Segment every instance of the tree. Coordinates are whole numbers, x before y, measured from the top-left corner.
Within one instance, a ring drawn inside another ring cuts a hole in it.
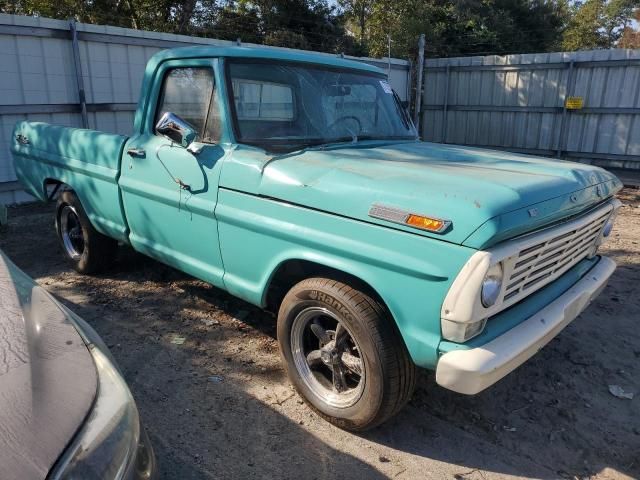
[[[234,40],[240,38],[243,42],[260,43],[277,46],[333,52],[353,53],[354,43],[350,42],[344,28],[344,18],[336,9],[328,4],[326,0],[229,0],[220,2],[211,8],[214,18],[208,25],[192,31],[196,34],[218,38]]]
[[[336,11],[335,7],[330,6],[325,0],[258,0],[253,2],[259,10],[265,39],[280,46],[291,46],[286,42],[294,42],[290,45],[300,45],[301,40],[304,36],[304,43],[309,49],[336,53],[340,40],[345,34],[343,19]]]
[[[281,30],[276,30],[266,33],[264,43],[268,45],[299,49],[307,50],[312,49],[306,37],[303,33],[299,33],[289,30],[283,29]]]
[[[235,40],[239,38],[244,42],[263,44],[264,38],[259,11],[254,5],[247,2],[240,2],[232,3],[230,2],[218,8],[215,14],[215,19],[203,29],[205,36],[209,36],[221,39]]]
[[[65,19],[71,17],[84,22],[232,40],[240,39],[245,42],[357,55],[386,56],[390,36],[392,56],[404,58],[415,54],[420,33],[426,34],[426,51],[429,56],[447,56],[557,51],[561,49],[608,48],[615,46],[638,46],[637,33],[631,26],[632,13],[639,5],[639,0],[330,0],[0,0],[0,12],[40,16]]]
[[[636,29],[631,26],[626,26],[623,30],[623,32],[617,46],[620,48],[635,49],[640,49],[640,28]],[[640,24],[640,7],[635,12],[634,16],[636,20],[636,24]]]
[[[339,0],[339,6],[344,10],[347,21],[350,25],[350,29],[358,38],[360,44],[365,46],[367,33],[367,22],[371,14],[372,8],[375,1],[373,0]]]
[[[576,50],[606,48],[614,47],[623,34],[624,30],[630,25],[634,11],[640,4],[637,0],[587,0],[575,4],[572,9],[572,15],[567,28],[564,33],[562,45],[565,50]]]
[[[403,56],[415,51],[418,35],[425,32],[428,54],[432,56],[444,56],[477,54],[548,51],[559,47],[563,28],[568,14],[567,0],[545,1],[511,0],[459,0],[455,2],[440,0],[378,0],[373,3],[368,24],[368,45],[373,55],[386,55],[388,34],[392,39],[392,55]]]

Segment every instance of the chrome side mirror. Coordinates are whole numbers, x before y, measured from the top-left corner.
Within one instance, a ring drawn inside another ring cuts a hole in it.
[[[198,135],[194,127],[183,119],[171,112],[165,112],[158,121],[155,127],[156,132],[175,143],[176,143],[185,148],[187,148],[197,139]]]

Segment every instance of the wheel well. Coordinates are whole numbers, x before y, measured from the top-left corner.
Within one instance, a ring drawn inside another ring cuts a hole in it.
[[[67,186],[63,182],[56,179],[50,178],[45,178],[43,186],[43,192],[45,196],[45,199],[54,193],[60,191],[60,188],[65,189],[65,185],[67,190],[71,188]]]
[[[266,310],[277,315],[281,303],[285,295],[294,285],[307,278],[320,277],[328,278],[345,283],[366,293],[376,300],[388,311],[388,309],[384,301],[371,285],[359,278],[353,275],[337,269],[306,260],[293,259],[285,261],[281,264],[273,275],[267,289],[266,302]]]

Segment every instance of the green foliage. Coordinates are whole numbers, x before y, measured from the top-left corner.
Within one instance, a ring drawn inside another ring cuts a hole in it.
[[[607,48],[613,48],[622,36],[625,29],[631,22],[634,11],[640,4],[639,0],[588,0],[581,2],[577,2],[573,5],[571,18],[563,37],[562,45],[565,50],[572,50]]]
[[[637,36],[629,24],[640,0],[438,0],[0,0],[0,12],[66,19],[72,17],[84,22],[232,40],[240,39],[245,42],[357,55],[387,56],[390,36],[392,56],[403,57],[416,54],[418,35],[425,33],[427,56],[441,56],[543,52],[563,49],[608,48],[617,45],[637,45]]]
[[[257,7],[247,2],[231,2],[219,8],[212,22],[202,27],[202,31],[208,36],[222,39],[235,40],[239,38],[245,42],[262,44],[264,41],[264,35],[261,26],[260,12]]]
[[[322,51],[335,52],[340,43],[340,39],[345,36],[342,18],[335,13],[335,8],[329,6],[326,1],[316,0],[259,0],[250,2],[258,7],[262,23],[262,27],[265,37],[265,43],[280,46],[290,46],[294,48],[306,48]]]
[[[543,2],[532,2],[524,0],[460,0],[454,3],[438,0],[384,0],[375,2],[369,24],[369,40],[372,53],[378,55],[386,53],[387,34],[392,36],[392,54],[397,55],[415,50],[417,37],[421,32],[426,34],[427,53],[432,56],[440,56],[541,51],[549,51],[559,46],[567,9],[565,1]]]
[[[368,32],[367,28],[370,15],[371,15],[375,0],[339,0],[339,5],[345,13],[345,17],[347,21],[347,28],[359,42],[362,46],[366,44]]]
[[[617,46],[621,48],[634,49],[640,49],[640,28],[635,28],[632,26],[627,26],[623,29],[623,33]],[[635,18],[635,25],[640,25],[640,8],[637,8],[634,14]]]

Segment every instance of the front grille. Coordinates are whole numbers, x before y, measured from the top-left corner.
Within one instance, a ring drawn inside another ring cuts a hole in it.
[[[512,304],[554,280],[586,257],[591,253],[611,212],[611,208],[603,208],[582,218],[561,226],[549,229],[546,235],[536,234],[532,236],[532,245],[527,245],[519,251],[511,263],[513,266],[507,280],[502,299],[504,303]]]

